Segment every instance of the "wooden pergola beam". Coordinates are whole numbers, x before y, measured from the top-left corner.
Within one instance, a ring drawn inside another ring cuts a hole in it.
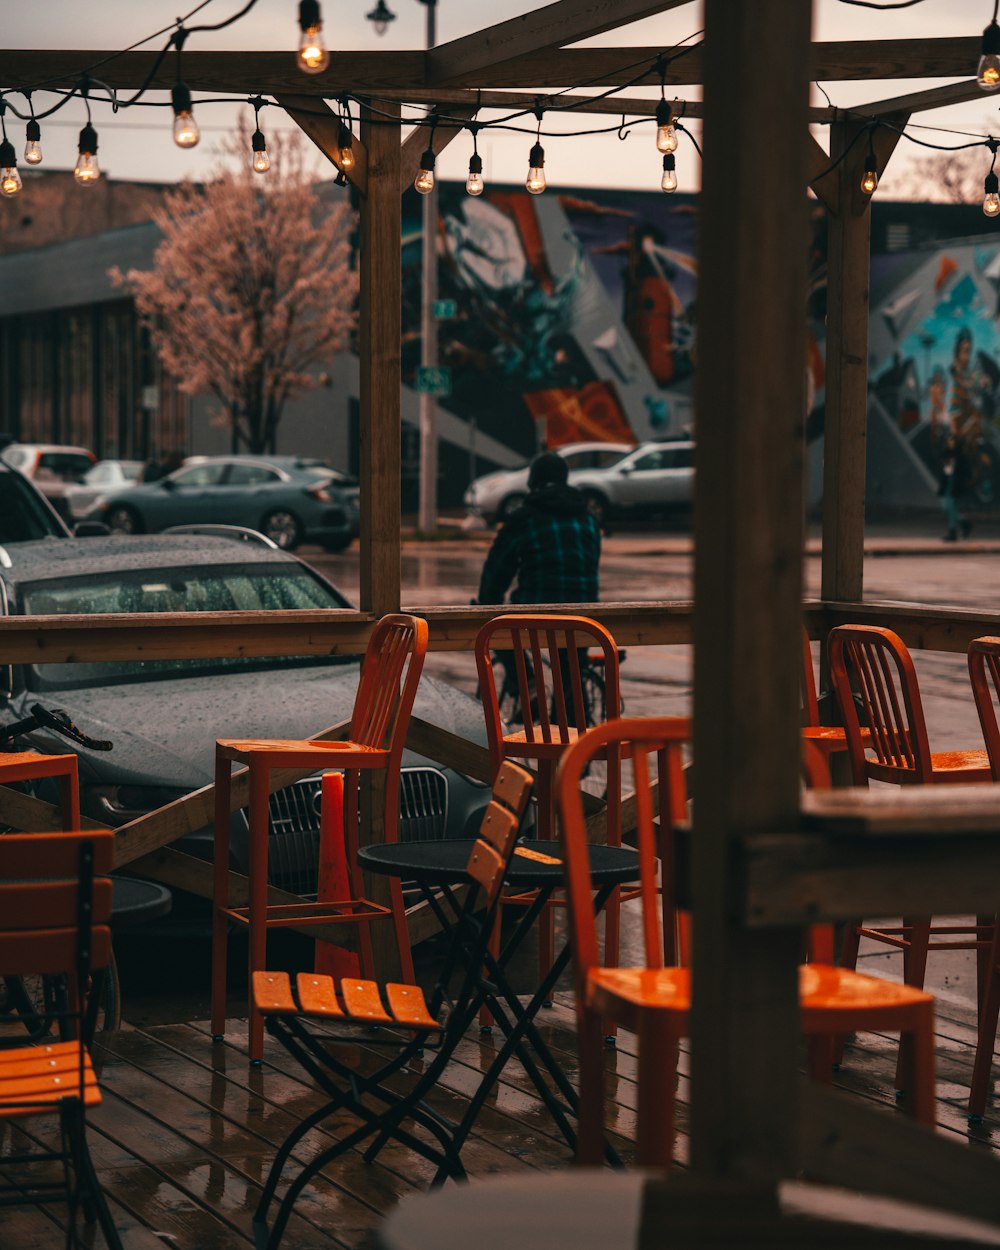
[[[283,93],[276,96],[277,102],[334,166],[340,170],[361,195],[367,194],[367,152],[359,137],[352,135],[352,148],[354,162],[350,169],[345,169],[340,161],[339,150],[340,118],[323,100]]]
[[[556,0],[556,2],[439,46],[430,51],[428,58],[429,78],[445,84],[454,78],[473,75],[545,48],[558,48],[627,24],[680,6],[690,0]]]
[[[985,104],[988,100],[976,80],[971,80],[947,85],[867,104],[855,105],[848,111],[852,114],[876,118],[883,117],[904,111],[910,113],[926,111],[982,99]]]
[[[184,78],[191,91],[251,95],[261,92],[334,97],[345,91],[376,96],[383,90],[403,91],[438,86],[428,70],[428,52],[334,51],[328,71],[308,78],[297,70],[291,52],[200,52],[193,48],[184,52]],[[925,77],[967,77],[981,50],[978,36],[932,40],[856,41],[812,45],[808,54],[809,78],[826,82]],[[545,91],[598,80],[605,87],[626,83],[660,86],[655,66],[657,47],[627,47],[550,49],[528,52],[493,69],[461,75],[444,84]],[[0,85],[6,92],[43,83],[64,88],[76,85],[85,67],[108,58],[100,68],[100,80],[115,90],[135,90],[152,71],[156,56],[153,52],[6,50],[0,51]],[[668,87],[701,83],[704,66],[700,47],[670,62],[665,79]],[[167,59],[149,84],[155,89],[169,91],[176,79],[176,67]],[[100,100],[100,90],[94,89],[93,99]]]

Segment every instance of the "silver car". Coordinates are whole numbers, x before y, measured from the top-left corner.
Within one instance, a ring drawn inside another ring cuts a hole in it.
[[[691,441],[645,442],[629,454],[604,469],[583,469],[570,472],[569,483],[585,494],[592,513],[601,524],[613,516],[641,516],[664,515],[689,510],[693,501],[695,444]]]
[[[481,516],[489,524],[504,522],[514,510],[522,504],[527,494],[527,484],[530,465],[525,464],[515,469],[497,471],[475,479],[464,495],[464,503],[472,514]],[[614,464],[631,450],[632,444],[601,442],[582,442],[563,445],[552,450],[566,460],[570,472],[577,469],[602,468]]]
[[[73,520],[80,520],[87,514],[99,498],[108,491],[126,489],[139,483],[142,478],[143,462],[138,460],[105,459],[100,461],[84,473],[79,484],[70,484],[66,486],[64,495],[70,516]]]

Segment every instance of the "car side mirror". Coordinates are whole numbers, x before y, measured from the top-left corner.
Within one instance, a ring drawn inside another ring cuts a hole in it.
[[[624,475],[630,475],[634,470],[634,466],[630,464],[621,466],[619,471]]]
[[[169,492],[172,491],[176,488],[176,484],[171,478],[167,477],[162,479],[161,479],[159,484],[161,488]]]
[[[111,533],[110,528],[102,522],[96,521],[81,521],[74,526],[73,531],[73,536],[78,537],[105,536]]]

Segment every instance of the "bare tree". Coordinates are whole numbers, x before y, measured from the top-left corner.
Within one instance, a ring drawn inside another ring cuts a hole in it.
[[[191,394],[213,394],[249,452],[273,451],[277,426],[287,400],[321,383],[314,371],[347,345],[356,322],[357,274],[350,268],[350,241],[354,217],[346,203],[321,207],[306,166],[304,141],[296,134],[270,141],[271,170],[262,176],[249,169],[250,135],[245,129],[225,150],[243,158],[237,171],[227,168],[202,186],[184,183],[169,193],[153,217],[165,237],[156,252],[152,271],[110,271],[113,281],[131,290],[167,371],[178,379],[180,389]]]
[[[937,202],[974,204],[982,200],[984,192],[984,179],[989,171],[992,157],[984,143],[948,152],[938,152],[912,160],[897,176],[893,173],[891,190],[901,198]],[[991,125],[988,121],[983,128],[988,131]],[[885,181],[888,190],[888,177]]]

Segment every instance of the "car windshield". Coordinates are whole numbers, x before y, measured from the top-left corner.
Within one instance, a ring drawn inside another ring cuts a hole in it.
[[[34,489],[12,473],[1,473],[0,478],[0,543],[30,541],[50,536],[65,537],[66,532],[44,503],[39,498]]]
[[[337,592],[298,566],[253,565],[155,570],[132,570],[39,582],[25,586],[22,593],[23,611],[32,615],[164,612],[202,612],[308,609],[343,609],[351,606]],[[32,690],[75,689],[236,670],[243,671],[266,668],[350,662],[352,656],[259,658],[239,657],[134,660],[36,665],[30,669],[29,685]]]

